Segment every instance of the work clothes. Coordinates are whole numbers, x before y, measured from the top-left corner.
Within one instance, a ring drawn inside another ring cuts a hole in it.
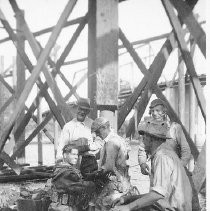
[[[150,177],[151,183],[151,190],[149,191],[154,191],[164,196],[164,199],[159,200],[158,203],[163,209],[163,210],[167,210],[186,211],[192,210],[192,189],[189,180],[182,163],[175,152],[167,148],[163,148],[166,143],[163,143],[156,151],[151,157],[151,179]]]
[[[79,121],[75,118],[73,119],[69,122],[65,124],[62,130],[58,141],[58,145],[56,158],[59,159],[63,157],[62,152],[64,146],[68,144],[72,141],[74,141],[82,137],[85,138],[87,138],[90,144],[92,141],[92,137],[90,129],[93,121],[92,119],[86,117],[83,123]]]
[[[113,172],[114,176],[111,176],[110,181],[104,188],[97,198],[95,203],[98,210],[107,211],[105,210],[110,210],[112,204],[115,199],[123,195],[127,194],[133,190],[129,180],[127,160],[128,160],[128,150],[129,150],[124,139],[113,132],[110,132],[106,138],[104,140],[104,145],[101,151],[99,163],[99,169],[102,168],[105,172],[109,171]]]
[[[79,210],[82,210],[87,208],[89,204],[89,201],[95,196],[96,192],[96,187],[93,181],[87,181],[83,180],[81,173],[78,169],[71,165],[67,163],[62,163],[58,165],[57,165],[53,175],[52,182],[52,184],[53,194],[51,198],[53,202],[54,203],[50,206],[56,208],[59,210],[59,207],[62,208],[65,206],[75,208],[79,208]]]
[[[184,166],[186,166],[188,163],[191,157],[191,151],[188,143],[181,127],[178,123],[174,122],[167,122],[168,126],[168,130],[166,142],[169,145],[167,146],[172,148],[177,154],[180,158],[183,165]],[[146,153],[144,149],[144,146],[142,142],[140,142],[140,144],[138,152],[138,159],[140,166],[143,162],[144,164],[147,160],[147,156]],[[171,139],[168,139],[169,138]]]

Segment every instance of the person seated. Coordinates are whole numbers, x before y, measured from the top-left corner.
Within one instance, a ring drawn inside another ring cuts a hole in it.
[[[120,203],[111,210],[114,211],[129,211],[133,210],[156,211],[168,210],[173,211],[188,211],[192,210],[192,190],[189,179],[182,163],[176,152],[172,149],[166,140],[170,139],[172,138],[167,135],[168,129],[166,124],[159,124],[152,122],[141,122],[138,127],[139,134],[143,136],[144,147],[147,152],[150,156],[151,161],[150,192],[145,194],[133,197],[122,198],[115,202]]]
[[[57,164],[54,171],[51,183],[52,183],[52,187],[53,193],[51,199],[53,202],[50,206],[49,211],[69,210],[70,206],[74,210],[86,210],[92,197],[94,197],[96,191],[96,187],[93,181],[85,181],[80,171],[76,166],[78,161],[79,151],[77,146],[71,143],[64,146],[63,151],[63,161]]]

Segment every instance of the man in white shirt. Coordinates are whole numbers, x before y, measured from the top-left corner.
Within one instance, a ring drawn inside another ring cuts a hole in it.
[[[62,151],[64,146],[72,142],[76,142],[80,145],[83,145],[83,151],[81,164],[80,169],[84,171],[84,166],[85,164],[85,168],[89,168],[90,172],[91,171],[97,170],[97,163],[95,157],[96,152],[100,149],[101,145],[100,143],[96,142],[94,142],[92,136],[91,131],[91,127],[93,120],[87,117],[91,109],[90,104],[90,100],[85,98],[81,98],[78,100],[77,107],[78,105],[76,117],[69,122],[65,124],[61,132],[61,134],[58,142],[58,146],[56,158],[56,162],[58,162],[62,161],[63,157],[62,156]]]

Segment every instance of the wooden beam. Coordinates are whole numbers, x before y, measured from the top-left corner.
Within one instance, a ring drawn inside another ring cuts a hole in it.
[[[14,101],[14,107],[16,107],[16,104],[17,100],[20,96],[22,91],[23,91],[26,81],[25,67],[24,63],[21,58],[17,50],[16,62],[16,66],[14,63],[13,78],[13,86],[15,90],[15,95],[16,97]],[[25,50],[25,43],[23,33],[23,22],[21,18],[21,15],[24,16],[24,11],[20,11],[17,15],[16,13],[16,25],[17,31],[16,35],[18,39],[16,45],[18,50],[19,48],[23,49],[24,52]],[[25,103],[24,106],[17,118],[15,123],[14,128],[18,128],[17,127],[24,117],[25,111],[24,107],[25,107]],[[14,136],[15,141],[16,145],[19,145],[20,143],[25,141],[25,129],[22,134],[18,137]],[[19,164],[24,164],[25,162],[25,150],[23,150],[21,154],[18,155],[17,162]]]
[[[194,66],[193,61],[185,41],[181,26],[171,4],[168,0],[161,0],[164,7],[169,18],[171,24],[175,32],[179,47],[186,65],[188,73],[189,73],[191,81],[193,85],[194,89],[198,102],[200,108],[204,119],[206,122],[206,102],[201,85],[199,80]]]
[[[12,157],[11,155],[11,159],[14,159],[20,152],[21,154],[22,149],[28,145],[33,139],[42,129],[51,119],[53,116],[51,112],[45,117],[45,118],[36,128],[30,135],[22,145],[20,146],[14,151]],[[87,77],[87,74],[84,74],[84,75],[77,83],[69,93],[65,96],[64,100],[67,101],[73,94],[76,90],[82,83]]]
[[[178,50],[178,103],[179,101],[178,106],[178,111],[180,120],[182,121],[185,126],[185,96],[186,98],[185,89],[185,78],[184,63],[182,61],[181,53],[179,49]]]
[[[155,58],[152,64],[147,72],[147,74],[141,81],[138,87],[137,88],[141,86],[142,83],[147,83],[147,79],[146,77],[152,78],[151,76],[149,77],[148,74],[152,75],[151,74],[151,70],[155,71],[155,69],[159,66],[164,65],[168,57],[174,48],[172,46],[176,47],[175,46],[173,34],[171,34],[164,44],[163,46]],[[159,98],[165,101],[168,109],[168,114],[171,120],[176,122],[180,124],[182,127],[184,133],[191,149],[193,155],[195,159],[196,159],[198,155],[198,151],[195,145],[189,135],[187,131],[175,112],[166,98],[162,93],[160,89],[157,84],[153,84],[153,90],[157,96]],[[139,122],[144,112],[146,106],[151,96],[151,90],[149,93],[149,91],[144,93],[144,95],[140,100],[138,104],[139,109],[138,120]],[[125,46],[128,50],[134,60],[134,61],[138,62],[140,59],[135,51],[129,44],[129,42],[125,36],[120,32],[120,38]],[[144,89],[144,87],[141,89],[137,90],[135,89],[131,97],[126,100],[127,104],[126,103],[124,104],[130,106],[129,102],[134,101],[134,104]],[[130,113],[129,108],[131,109],[133,106],[131,107],[122,107],[119,112],[119,116],[118,121],[119,121],[121,116],[123,116],[125,112]],[[134,126],[134,124],[133,120],[129,123],[129,127],[126,134],[127,137],[130,136],[132,129],[130,128]],[[141,71],[143,69],[145,70],[141,72],[146,74],[146,68],[143,62],[139,62],[138,65]],[[121,126],[119,122],[118,122],[118,123],[118,130]],[[123,124],[124,120],[121,120],[122,122]],[[134,99],[132,98],[136,98],[136,100]],[[141,106],[142,103],[142,108]]]
[[[38,152],[38,165],[43,165],[43,154],[42,139],[42,135],[41,131],[40,131],[37,136]],[[42,121],[42,110],[41,105],[42,97],[40,97],[38,98],[37,107],[37,120],[38,126]]]
[[[33,66],[25,52],[24,49],[21,48],[21,46],[17,46],[17,42],[20,42],[18,37],[16,36],[8,22],[6,20],[1,10],[0,9],[0,14],[2,18],[1,17],[1,21],[9,35],[10,35],[16,48],[17,48],[18,52],[22,59],[24,63],[30,72],[32,72],[33,68]],[[64,126],[64,121],[54,102],[51,98],[49,94],[45,91],[43,94],[43,95],[48,103],[49,106],[62,128],[63,124]],[[40,88],[44,85],[39,77],[37,81],[36,82],[37,84]],[[30,92],[30,90],[27,91]]]
[[[33,33],[33,34],[35,37],[38,36],[51,32],[55,26],[51,26],[53,27],[49,27]],[[77,18],[66,22],[63,27],[67,27],[72,25],[79,24],[82,20],[84,17],[79,17]],[[0,44],[11,40],[11,38],[10,37],[6,37],[0,40]]]
[[[66,85],[66,87],[67,85],[70,90],[74,88],[73,87],[65,77],[63,73],[60,71],[59,70],[59,75]],[[76,91],[75,91],[74,95],[77,100],[79,100],[80,96],[78,95]]]
[[[124,45],[127,49],[136,63],[137,65],[144,75],[143,79],[141,81],[138,86],[137,86],[133,92],[133,94],[129,97],[121,108],[119,112],[118,124],[118,128],[120,128],[124,121],[126,117],[127,116],[144,89],[149,79],[151,79],[150,73],[151,74],[153,70],[154,71],[160,67],[164,68],[165,62],[166,64],[165,54],[169,55],[172,51],[173,50],[170,39],[173,43],[173,38],[174,40],[172,33],[170,36],[163,45],[161,49],[155,58],[153,62],[148,71],[144,64],[139,57],[123,33],[120,30],[119,36]]]
[[[0,110],[0,114],[5,110],[10,103],[14,100],[15,96],[15,92],[11,86],[7,83],[1,75],[0,76],[0,81],[5,85],[8,90],[12,95],[5,103],[1,108]],[[53,138],[47,130],[48,129],[43,128],[43,131],[48,138],[49,138],[52,143],[54,142],[54,139]],[[37,119],[36,116],[34,116],[32,112],[25,106],[25,111],[27,111],[31,114],[30,115],[35,122],[37,123]],[[16,129],[19,131],[20,131],[20,128]],[[22,129],[21,131],[20,135],[22,133]],[[25,128],[24,126],[23,128]]]
[[[92,110],[90,113],[90,117],[93,119],[97,118],[98,113],[97,112],[97,105],[95,100],[96,98],[96,92],[97,88],[96,81],[97,80],[96,75],[97,68],[96,49],[96,16],[97,8],[96,3],[97,1],[88,0],[88,11],[90,15],[88,21],[88,58],[87,56],[88,64],[88,98],[90,99]]]
[[[34,84],[37,79],[42,68],[47,59],[50,52],[50,51],[55,43],[57,38],[59,35],[62,29],[62,27],[64,23],[67,19],[73,8],[76,3],[76,0],[71,0],[73,1],[69,1],[63,12],[60,17],[57,24],[52,33],[48,41],[44,50],[41,54],[38,60],[37,65],[33,70],[33,71],[29,79],[28,79],[24,89],[18,101],[15,109],[8,123],[7,127],[3,130],[3,134],[0,141],[0,152],[1,152],[8,137],[10,131],[13,126],[16,119],[22,109],[23,109],[25,101],[27,98]],[[5,18],[3,18],[3,23],[5,20]],[[1,15],[0,14],[2,20],[2,13]]]
[[[23,31],[26,38],[37,60],[41,52],[41,49],[38,44],[30,30],[20,9],[19,8],[16,1],[14,0],[9,0],[10,3],[16,15],[16,17],[20,17],[19,18],[22,23],[22,31]],[[45,64],[42,70],[44,74],[48,84],[51,90],[58,105],[61,109],[64,107],[65,103],[60,91],[55,81],[50,72],[47,68],[46,64]],[[65,113],[64,116],[65,118]]]
[[[15,94],[15,92],[11,86],[5,81],[4,77],[0,74],[0,81],[8,90],[11,94]]]
[[[178,12],[179,17],[187,26],[192,36],[193,36],[201,51],[205,58],[206,56],[206,35],[204,31],[200,25],[195,18],[191,9],[185,1],[181,0],[170,0],[170,1],[176,9]]]
[[[199,155],[195,165],[192,177],[195,186],[196,192],[197,190],[198,194],[206,178],[206,142],[205,142]]]
[[[21,167],[18,166],[20,165],[18,165],[14,162],[15,161],[11,159],[8,154],[3,151],[0,153],[0,159],[4,160],[11,169],[18,175],[19,175],[21,171]]]
[[[0,108],[0,115],[4,112],[7,107],[12,103],[15,97],[13,94],[12,96],[10,96],[7,100]]]
[[[118,39],[119,35],[118,18],[118,0],[113,0],[105,1],[101,0],[93,1],[89,0],[89,11],[88,34],[88,97],[90,98],[93,109],[91,113],[91,118],[97,118],[97,110],[100,110],[100,116],[104,116],[110,121],[111,125],[116,132],[117,130],[117,120],[116,116],[114,112],[117,110],[118,102]]]
[[[65,59],[71,50],[73,46],[80,34],[87,22],[87,18],[88,16],[86,15],[81,22],[77,28],[75,32],[59,58],[56,63],[55,68],[53,68],[53,72],[52,73],[54,78],[60,71],[60,69]],[[36,99],[40,96],[42,96],[45,91],[48,87],[46,81],[42,88],[40,91],[38,95],[35,99],[31,106],[30,105],[29,111],[26,115],[25,113],[25,117],[22,122],[21,122],[19,127],[17,131],[15,132],[20,133],[21,133],[22,128],[26,128],[25,127],[28,123],[32,115],[36,108]],[[72,90],[73,95],[76,91],[76,89],[75,88],[73,92]]]

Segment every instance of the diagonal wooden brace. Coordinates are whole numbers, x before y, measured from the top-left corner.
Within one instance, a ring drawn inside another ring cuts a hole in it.
[[[174,32],[176,35],[176,36],[180,51],[181,51],[183,59],[185,62],[187,69],[188,72],[190,76],[190,80],[191,80],[200,109],[204,119],[206,122],[206,102],[202,88],[195,69],[192,58],[189,51],[185,41],[184,39],[184,35],[182,30],[181,25],[178,19],[170,2],[171,1],[166,0],[162,0],[162,3],[164,7],[169,18],[171,24],[174,30]]]
[[[25,101],[27,98],[34,84],[37,79],[42,68],[47,59],[50,52],[54,44],[62,29],[62,27],[64,23],[67,19],[73,8],[76,3],[76,0],[72,0],[67,3],[67,5],[64,10],[59,19],[57,24],[52,33],[48,41],[44,50],[41,54],[38,60],[36,67],[34,68],[32,73],[30,77],[27,81],[25,87],[20,96],[17,102],[17,105],[12,115],[9,120],[7,127],[3,130],[2,136],[0,140],[0,152],[1,152],[6,142],[8,136],[13,126],[16,119],[24,107]],[[2,20],[2,14],[0,14],[1,22]],[[5,19],[4,17],[3,21],[4,23]]]

